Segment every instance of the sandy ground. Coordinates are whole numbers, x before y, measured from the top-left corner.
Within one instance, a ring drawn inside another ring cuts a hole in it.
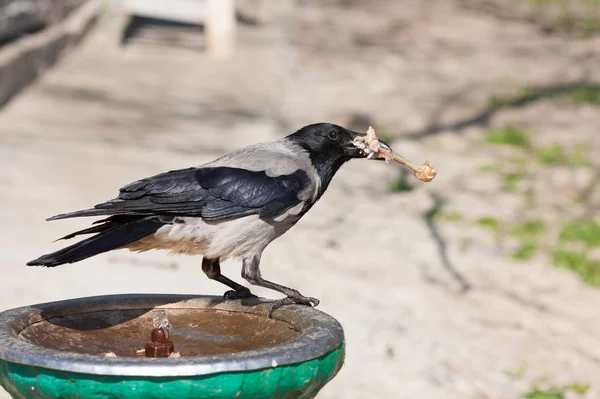
[[[85,208],[115,196],[119,187],[133,180],[167,170],[201,164],[242,145],[279,138],[310,122],[332,121],[364,128],[367,122],[386,127],[396,151],[417,162],[431,160],[440,173],[428,186],[409,178],[413,191],[391,194],[387,186],[401,173],[394,165],[354,160],[339,172],[325,196],[297,226],[266,249],[262,263],[264,276],[321,300],[320,309],[336,317],[346,329],[347,359],[343,371],[322,391],[318,398],[518,398],[541,378],[556,384],[592,384],[586,398],[600,398],[600,291],[582,283],[574,273],[554,268],[543,253],[519,263],[508,259],[493,234],[474,227],[472,221],[487,214],[509,221],[542,214],[551,222],[599,210],[594,203],[574,205],[568,198],[589,187],[595,199],[594,172],[597,167],[599,108],[560,100],[547,101],[491,114],[486,120],[455,126],[485,109],[491,93],[509,91],[527,84],[550,85],[584,79],[599,79],[600,41],[544,34],[538,27],[518,21],[498,21],[494,17],[445,2],[327,2],[316,6],[279,2],[273,10],[273,23],[262,27],[241,26],[239,50],[232,60],[214,63],[192,47],[202,44],[200,34],[177,30],[174,41],[163,45],[156,30],[144,31],[123,49],[116,46],[113,20],[108,16],[77,50],[6,106],[0,113],[1,254],[0,309],[69,298],[102,294],[151,292],[221,294],[224,287],[205,278],[198,257],[171,257],[163,253],[130,254],[122,250],[56,269],[26,268],[24,262],[61,246],[51,240],[87,225],[85,219],[46,223],[49,215]],[[535,132],[534,142],[559,141],[566,146],[589,145],[594,168],[532,166],[522,190],[503,191],[498,176],[475,173],[480,165],[504,161],[519,150],[490,147],[481,142],[485,127],[520,122]],[[436,198],[463,217],[461,221],[428,220],[424,215],[436,205]],[[238,262],[226,262],[223,273],[240,280]],[[536,194],[533,200],[524,191],[532,186]],[[272,291],[256,290],[259,295],[273,297]]]

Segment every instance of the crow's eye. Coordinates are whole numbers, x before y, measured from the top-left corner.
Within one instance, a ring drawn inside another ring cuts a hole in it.
[[[333,141],[337,141],[339,137],[339,135],[337,131],[333,130],[334,131],[330,131],[328,135],[328,138]]]

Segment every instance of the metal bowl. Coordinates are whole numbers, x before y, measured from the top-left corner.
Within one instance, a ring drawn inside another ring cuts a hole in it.
[[[257,299],[225,302],[219,297],[171,295],[112,295],[55,302],[8,310],[0,314],[0,383],[14,398],[80,398],[103,397],[129,398],[312,398],[341,369],[344,358],[344,339],[342,327],[335,319],[315,309],[302,306],[287,306],[276,311],[272,320],[267,317],[269,302]],[[153,314],[163,309],[172,325],[170,338],[181,358],[144,358],[137,353],[150,338]],[[117,357],[106,357],[110,351]]]

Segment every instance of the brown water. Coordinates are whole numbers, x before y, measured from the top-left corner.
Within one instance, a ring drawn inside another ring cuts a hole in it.
[[[149,341],[153,325],[152,318],[157,312],[152,309],[119,310],[85,313],[52,318],[30,325],[20,333],[19,338],[29,342],[46,348],[76,353],[101,355],[110,352],[127,357],[144,356],[135,354]],[[248,313],[190,308],[188,309],[164,309],[172,327],[169,338],[174,343],[175,351],[180,352],[182,356],[197,356],[223,354],[245,351],[267,347],[287,342],[301,334],[286,322]]]

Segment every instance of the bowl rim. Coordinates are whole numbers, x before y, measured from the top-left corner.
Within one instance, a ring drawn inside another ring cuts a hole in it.
[[[32,324],[55,317],[106,310],[129,310],[155,308],[171,309],[196,308],[235,312],[245,312],[266,317],[271,301],[256,298],[223,301],[222,297],[201,295],[143,294],[120,294],[88,297],[45,303],[11,309],[0,313],[0,359],[8,362],[69,372],[100,375],[154,377],[196,376],[227,372],[256,370],[300,363],[318,358],[340,347],[344,341],[343,329],[335,318],[311,307],[296,305],[289,305],[274,311],[273,318],[290,324],[301,331],[300,335],[290,341],[269,347],[226,354],[172,358],[110,357],[61,351],[43,347],[18,338],[21,331]]]

